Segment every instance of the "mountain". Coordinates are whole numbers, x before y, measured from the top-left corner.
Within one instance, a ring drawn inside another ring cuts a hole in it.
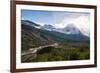
[[[47,24],[45,24],[42,26],[42,30],[43,29],[50,31],[54,31],[56,28],[51,25]]]
[[[63,32],[67,32],[66,33],[62,33],[55,28],[50,25],[43,25],[45,26],[44,30],[42,25],[41,27],[40,25],[33,22],[32,22],[25,20],[23,21],[22,19],[21,24],[21,38],[22,44],[21,42],[22,46],[22,49],[28,49],[28,47],[37,47],[41,45],[51,44],[56,42],[60,43],[64,42],[62,43],[77,42],[89,42],[89,37],[85,36],[82,34],[81,33],[74,25],[68,25],[65,29],[64,27]],[[40,28],[37,28],[38,27]]]
[[[81,34],[81,31],[73,24],[68,24],[65,28],[61,29],[58,29],[57,31],[62,33],[71,35],[72,34]]]
[[[49,36],[46,36],[41,30],[29,25],[24,24],[26,23],[23,24],[22,22],[21,27],[21,38],[22,44],[21,42],[22,46],[21,46],[23,51],[23,48],[25,50],[26,48],[26,50],[30,47],[39,47],[37,46],[42,45],[49,44],[53,41],[49,39]]]
[[[21,20],[21,23],[26,25],[33,26],[41,26],[31,21],[27,20]]]
[[[76,28],[74,24],[68,24],[63,30],[64,33],[69,34],[80,34],[81,33],[79,29],[77,27]]]
[[[86,30],[82,28],[82,29],[77,28],[77,26],[73,24],[66,24],[68,25],[64,28],[57,28],[49,24],[45,24],[40,28],[44,30],[45,30],[58,32],[63,33],[69,35],[74,34],[78,34],[76,35],[80,34],[84,34],[82,35],[89,37],[89,32],[86,32]]]

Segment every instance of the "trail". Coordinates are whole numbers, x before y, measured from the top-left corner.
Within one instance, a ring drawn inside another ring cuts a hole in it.
[[[36,58],[36,54],[38,50],[48,47],[53,46],[55,47],[59,45],[56,43],[52,44],[43,46],[40,46],[35,48],[31,48],[28,50],[21,53],[22,60],[21,58],[22,62],[28,61],[31,61],[35,56]]]

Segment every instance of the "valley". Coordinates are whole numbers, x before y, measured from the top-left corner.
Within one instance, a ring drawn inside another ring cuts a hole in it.
[[[58,29],[51,26],[49,26],[45,25],[45,29],[42,25],[41,27],[40,25],[30,21],[26,20],[22,20],[21,23],[21,43],[22,41],[21,46],[21,60],[22,64],[24,61],[24,63],[29,62],[41,62],[52,61],[56,61],[73,60],[85,60],[90,58],[90,44],[89,46],[90,42],[89,37],[84,35],[85,34],[82,34],[80,30],[73,25],[73,24],[66,26],[66,30],[65,28],[63,29]]]

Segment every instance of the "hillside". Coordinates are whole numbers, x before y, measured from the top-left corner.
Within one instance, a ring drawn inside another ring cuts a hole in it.
[[[72,34],[67,33],[69,34],[63,33],[61,32],[56,30],[56,28],[55,28],[49,25],[49,26],[45,25],[45,28],[42,28],[44,27],[40,25],[30,21],[26,20],[22,20],[21,23],[21,47],[22,51],[20,52],[22,52],[21,61],[24,62],[35,62],[48,61],[52,61],[69,60],[74,60],[85,59],[89,59],[89,37],[88,37],[84,35],[75,27],[70,27],[70,30],[69,27],[66,27],[66,30],[63,31],[66,32],[64,31],[69,32]],[[48,28],[48,27],[49,27],[49,31]],[[75,33],[74,31],[75,29]],[[51,27],[51,30],[50,28]],[[74,33],[71,33],[72,32]]]
[[[56,42],[60,43],[65,42],[65,43],[72,42],[89,42],[89,38],[81,34],[69,34],[71,35],[62,33],[55,31],[50,31],[42,29],[35,28],[35,26],[41,26],[35,23],[30,21],[24,21],[26,20],[22,21],[22,26],[21,24],[22,31],[21,29],[22,33],[22,36],[21,34],[22,38],[22,49],[28,49],[28,47],[34,47],[42,45],[50,44]]]

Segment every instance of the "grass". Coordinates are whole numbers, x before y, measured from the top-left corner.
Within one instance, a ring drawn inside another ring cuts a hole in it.
[[[42,49],[37,52],[37,55],[35,59],[34,57],[32,61],[35,62],[40,62],[53,61],[58,61],[71,60],[85,60],[90,58],[90,53],[89,48],[85,46],[85,48],[83,45],[83,48],[79,48],[71,47],[67,48],[69,47],[65,48],[61,48],[57,47],[59,48],[51,47],[47,47]]]

